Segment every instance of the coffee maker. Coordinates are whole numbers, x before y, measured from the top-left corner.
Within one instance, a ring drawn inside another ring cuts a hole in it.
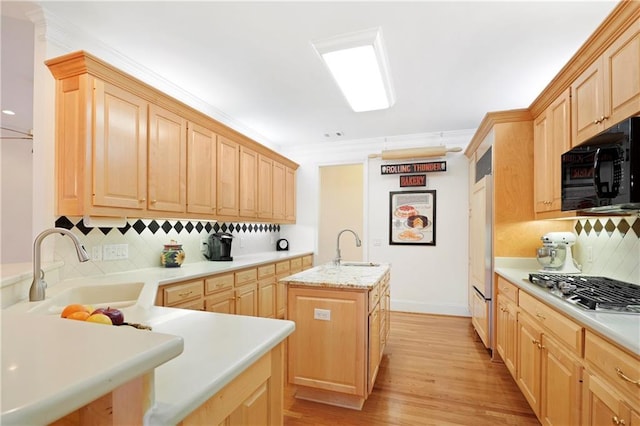
[[[209,236],[204,244],[205,246],[203,254],[207,260],[214,261],[232,261],[231,250],[232,241],[234,237],[230,233],[222,232],[217,232],[210,235]]]

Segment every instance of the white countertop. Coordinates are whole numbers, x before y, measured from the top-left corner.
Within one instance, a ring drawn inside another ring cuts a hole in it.
[[[289,285],[299,285],[319,287],[331,287],[344,288],[365,289],[373,287],[386,272],[390,269],[390,265],[382,263],[378,264],[364,262],[344,262],[344,264],[336,265],[332,263],[327,263],[292,275],[279,280]],[[358,263],[362,263],[362,266],[356,265]]]
[[[85,405],[125,383],[150,371],[181,353],[183,349],[183,339],[177,336],[145,331],[127,327],[116,327],[63,319],[57,317],[3,312],[1,320],[2,338],[2,366],[1,425],[48,424]]]
[[[44,302],[20,302],[2,310],[2,424],[29,424],[31,419],[47,418],[43,423],[57,419],[155,367],[155,404],[146,417],[145,424],[176,424],[294,331],[295,324],[289,321],[202,312],[154,306],[158,286],[310,254],[306,252],[267,252],[235,257],[233,262],[209,262],[187,263],[178,268],[150,268],[134,271],[61,281],[48,288]],[[48,300],[71,288],[83,286],[119,284],[143,282],[142,291],[133,305],[121,308],[127,322],[151,325],[153,332],[126,327],[114,327],[60,319],[57,313],[38,308]],[[41,387],[40,365],[51,366],[53,376],[44,380],[43,387],[46,396],[45,401],[21,383],[36,383]],[[22,355],[24,368],[16,369],[11,362],[19,353],[31,355]],[[12,395],[26,388],[23,399]],[[44,330],[47,337],[45,346],[42,337]],[[114,356],[122,350],[127,356]],[[101,341],[87,347],[86,342]],[[96,387],[96,381],[107,386]],[[53,403],[57,410],[48,410]],[[174,351],[177,343],[180,351]],[[12,374],[12,380],[4,380]],[[95,386],[96,392],[89,391]]]
[[[608,313],[590,311],[568,303],[560,298],[551,294],[542,288],[528,281],[529,274],[535,270],[518,267],[496,267],[495,272],[528,293],[557,309],[581,324],[604,336],[635,354],[640,356],[640,314]]]

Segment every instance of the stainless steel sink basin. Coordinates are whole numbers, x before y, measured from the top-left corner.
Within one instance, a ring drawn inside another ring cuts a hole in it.
[[[100,307],[117,307],[119,308],[134,305],[143,289],[144,283],[140,282],[129,283],[98,285],[88,285],[71,288],[44,300],[28,311],[32,313],[51,314],[60,314],[66,305],[73,304],[80,304],[91,305],[95,308]]]
[[[365,262],[341,262],[340,265],[343,266],[350,266],[369,267],[376,267],[381,265],[379,263]]]

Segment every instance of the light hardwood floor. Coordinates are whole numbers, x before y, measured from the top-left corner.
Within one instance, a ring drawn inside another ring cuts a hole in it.
[[[293,396],[296,388],[290,384],[285,388],[284,409],[284,426],[311,425],[351,425],[374,426],[381,425],[540,425],[504,364],[490,361],[490,356],[473,330],[469,318],[391,312],[391,332],[373,392],[365,403],[362,412],[297,399]]]

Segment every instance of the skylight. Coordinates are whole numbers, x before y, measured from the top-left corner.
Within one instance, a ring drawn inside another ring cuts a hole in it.
[[[344,35],[311,43],[323,60],[352,109],[357,112],[385,109],[394,105],[395,99],[385,52],[383,46],[381,29],[377,28]]]

